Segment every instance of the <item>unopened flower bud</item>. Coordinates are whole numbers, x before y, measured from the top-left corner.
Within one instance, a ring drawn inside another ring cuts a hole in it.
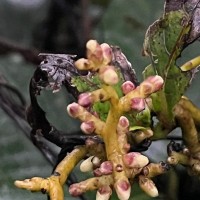
[[[128,179],[126,180],[118,180],[115,184],[114,186],[118,197],[120,200],[128,200],[130,196],[131,190],[130,184],[128,180]]]
[[[145,109],[145,100],[142,98],[135,98],[131,99],[131,108],[136,111],[141,111]]]
[[[94,156],[90,156],[90,157],[83,161],[80,165],[80,171],[83,172],[88,172],[93,170],[93,165],[92,160]]]
[[[121,116],[118,123],[117,128],[118,137],[119,147],[121,149],[123,153],[127,153],[129,151],[130,147],[130,146],[127,142],[127,134],[129,125],[129,121],[125,116]]]
[[[151,83],[147,82],[146,81],[145,79],[145,83],[143,83],[140,87],[143,94],[148,95],[152,93],[153,93],[154,89],[153,91],[153,87]]]
[[[67,111],[70,116],[76,118],[78,114],[79,105],[76,103],[71,103],[73,104],[69,104],[67,107]]]
[[[93,172],[94,176],[98,177],[102,176],[102,173],[99,168],[95,169]]]
[[[155,185],[152,180],[144,176],[139,176],[139,184],[141,189],[147,194],[152,197],[157,197],[158,195],[158,191]]]
[[[113,167],[111,162],[110,161],[106,161],[102,163],[98,169],[94,170],[94,172],[95,176],[99,176],[112,174],[113,170]]]
[[[109,200],[110,197],[112,193],[112,189],[108,186],[102,186],[102,187],[98,189],[96,196],[96,200]]]
[[[83,58],[79,59],[74,63],[77,69],[82,70],[89,70],[91,68],[89,60],[85,59],[86,58]]]
[[[79,104],[84,107],[87,107],[91,105],[92,101],[90,94],[91,93],[83,93],[79,95],[78,100],[78,104]]]
[[[137,168],[141,168],[147,165],[149,161],[147,157],[137,152],[131,152],[129,153],[124,155],[123,158],[124,163],[127,167],[132,168],[136,167]]]
[[[83,192],[81,188],[80,189],[79,184],[75,183],[75,184],[70,185],[69,190],[70,195],[75,196],[80,196]]]
[[[100,170],[102,173],[102,174],[106,175],[107,174],[111,174],[113,170],[112,162],[108,161],[103,162],[100,166]]]
[[[101,80],[103,80],[106,84],[110,85],[114,85],[117,84],[119,80],[118,77],[117,73],[115,71],[113,66],[107,66],[102,69],[100,67],[100,73],[99,71],[100,75],[99,76]]]
[[[99,167],[101,163],[101,160],[96,156],[94,156],[91,161],[92,161],[93,165],[94,168]]]
[[[86,134],[90,134],[94,132],[95,128],[94,122],[92,121],[89,121],[81,123],[81,126],[80,127],[82,131]]]
[[[127,81],[123,83],[121,87],[124,94],[126,94],[135,89],[136,87],[131,81]]]
[[[89,52],[89,53],[93,53],[93,55],[96,51],[100,52],[98,51],[102,51],[101,50],[100,46],[96,40],[90,40],[86,43],[86,47]]]
[[[89,40],[86,45],[87,51],[87,58],[95,63],[99,63],[103,61],[103,56],[101,47],[96,40]]]
[[[129,121],[125,116],[121,116],[119,120],[118,126],[122,127],[123,128],[128,128],[129,126]]]
[[[102,49],[104,61],[103,61],[105,65],[109,64],[111,62],[112,58],[112,50],[110,46],[106,43],[104,43],[100,45]]]
[[[155,75],[157,76],[151,76],[146,79],[142,84],[142,90],[144,94],[150,94],[159,90],[162,88],[164,81],[161,76]]]

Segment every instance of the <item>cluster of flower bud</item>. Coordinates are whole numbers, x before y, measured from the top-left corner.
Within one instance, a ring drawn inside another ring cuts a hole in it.
[[[138,175],[139,184],[142,189],[148,194],[153,197],[157,196],[158,192],[156,187],[151,179],[153,177],[148,174],[153,172],[158,175],[165,172],[165,170],[158,170],[161,169],[150,164],[148,158],[140,153],[136,152],[129,152],[130,148],[127,138],[127,134],[129,131],[129,120],[123,115],[130,111],[139,112],[145,109],[146,105],[145,100],[148,96],[162,88],[163,80],[160,76],[152,76],[143,81],[138,87],[130,81],[125,81],[121,86],[121,90],[124,96],[120,97],[117,94],[113,86],[120,80],[114,66],[110,65],[112,58],[112,50],[108,44],[99,45],[96,41],[92,40],[87,43],[87,59],[79,59],[75,64],[79,70],[85,70],[96,71],[102,83],[102,87],[94,91],[82,93],[78,99],[78,103],[71,103],[67,108],[69,115],[82,121],[81,130],[86,134],[97,134],[103,139],[105,146],[106,160],[99,159],[97,155],[92,155],[82,162],[79,169],[84,172],[89,171],[93,172],[94,177],[72,185],[69,189],[70,194],[77,196],[89,190],[97,190],[96,200],[102,199],[104,200],[109,199],[112,192],[112,188],[114,188],[120,200],[129,200],[131,189],[131,184],[129,180],[133,179]],[[102,121],[98,116],[98,113],[96,114],[91,113],[89,108],[96,102],[104,102],[109,100],[110,104],[110,109],[106,121]],[[153,134],[151,130],[147,130],[148,136],[150,138]],[[94,159],[98,161],[98,165],[94,165]]]
[[[44,181],[52,185],[47,192],[55,197],[55,191],[59,190],[58,195],[63,197],[63,192],[61,188],[69,173],[80,160],[86,158],[80,165],[80,172],[93,172],[93,177],[78,183],[72,184],[69,188],[69,193],[74,196],[78,196],[87,191],[92,190],[96,190],[96,200],[107,200],[110,198],[113,188],[120,200],[129,200],[131,191],[131,183],[138,179],[141,189],[151,196],[154,197],[158,196],[158,191],[151,178],[163,173],[167,170],[167,166],[160,163],[149,163],[149,159],[144,155],[138,152],[130,152],[131,147],[128,140],[129,127],[130,123],[127,114],[140,112],[146,108],[146,104],[145,99],[162,88],[163,84],[163,79],[159,76],[150,76],[138,86],[130,81],[122,81],[119,69],[111,64],[113,57],[112,48],[107,44],[98,44],[96,40],[91,40],[86,44],[87,52],[87,59],[82,58],[75,62],[75,66],[80,70],[86,70],[94,72],[98,76],[101,81],[99,88],[93,91],[88,91],[79,95],[78,99],[78,103],[72,103],[67,106],[68,115],[81,121],[81,130],[86,134],[98,135],[101,140],[97,141],[90,139],[86,140],[86,145],[77,147],[63,159],[56,169],[60,176],[54,175]],[[93,103],[109,103],[108,113],[105,120],[101,119],[98,112],[92,110]],[[135,143],[139,143],[145,139],[150,137],[154,134],[150,129],[146,129],[134,139]],[[29,186],[35,184],[31,180],[27,185],[27,181],[17,182],[18,186],[33,191]],[[43,179],[39,180],[35,186],[41,190]],[[116,85],[121,92],[121,96],[116,92]]]
[[[87,59],[83,58],[82,58],[75,62],[75,66],[80,70],[84,70],[97,71],[99,72],[99,78],[105,83],[111,85],[117,84],[119,80],[114,66],[110,65],[110,63],[112,59],[112,50],[110,46],[108,44],[104,43],[100,45],[98,44],[96,40],[91,40],[89,41],[88,41],[86,46],[87,50]]]
[[[131,188],[130,182],[126,180],[118,180],[114,183],[112,175],[113,169],[113,165],[111,161],[106,161],[102,162],[98,168],[94,169],[91,164],[96,157],[89,157],[80,164],[80,170],[86,172],[88,168],[89,170],[93,169],[94,178],[89,179],[82,182],[71,185],[69,189],[70,195],[77,196],[89,190],[97,189],[96,200],[108,200],[112,193],[113,184],[120,200],[124,200],[129,199]],[[137,176],[140,188],[147,194],[152,197],[158,197],[158,191],[154,183],[151,179],[152,178],[168,171],[169,169],[169,165],[163,162],[157,163],[150,163],[147,157],[137,152],[132,152],[124,155],[123,160],[127,169],[126,168],[127,174],[132,174],[127,177],[130,179]],[[118,166],[117,165],[118,171],[122,171],[122,167]],[[99,165],[100,160],[97,158]]]

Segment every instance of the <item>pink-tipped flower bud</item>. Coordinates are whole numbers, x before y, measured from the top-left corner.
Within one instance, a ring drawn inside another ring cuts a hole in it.
[[[142,98],[132,98],[131,101],[131,108],[134,110],[139,112],[145,109],[145,100]]]
[[[158,191],[155,185],[152,180],[144,176],[139,176],[139,184],[141,189],[147,194],[152,197],[157,197],[158,195]]]
[[[126,94],[130,92],[136,88],[136,87],[131,81],[127,81],[123,83],[121,87],[124,94]]]
[[[84,107],[87,107],[91,105],[92,101],[90,93],[83,93],[79,95],[78,100],[78,104],[79,104]]]
[[[75,103],[71,103],[73,104],[69,104],[67,107],[67,111],[68,113],[71,117],[76,118],[79,113],[79,104]]]
[[[107,174],[111,174],[113,170],[113,167],[112,162],[108,161],[103,162],[100,166],[100,172],[101,170],[102,174],[107,175]]]
[[[77,69],[82,70],[89,70],[91,68],[89,60],[85,59],[86,58],[83,58],[79,59],[74,63]]]
[[[142,87],[142,92],[145,94],[150,94],[155,92],[161,89],[164,83],[164,81],[161,76],[155,75],[157,76],[151,76],[146,79],[141,85]]]
[[[109,200],[110,197],[112,193],[112,189],[108,186],[102,186],[102,187],[98,189],[96,196],[96,200]]]
[[[129,121],[125,116],[121,116],[119,120],[118,126],[125,128],[128,128],[129,126]]]
[[[162,77],[157,75],[153,76],[151,76],[147,78],[147,82],[148,81],[154,85],[155,91],[160,90],[162,87],[164,83],[164,81]]]
[[[104,162],[99,166],[101,167],[95,170],[94,171],[94,175],[97,176],[107,175],[112,174],[113,170],[113,166],[111,162],[110,161],[106,161]]]
[[[92,160],[94,156],[90,156],[90,157],[83,161],[80,165],[80,171],[83,172],[88,172],[93,170],[93,165]]]
[[[86,44],[87,51],[88,50],[92,52],[95,52],[96,50],[99,46],[98,42],[95,40],[89,40]]]
[[[94,176],[98,177],[102,176],[102,174],[99,168],[95,169],[93,172]]]
[[[110,46],[106,43],[104,43],[100,45],[102,49],[103,55],[103,60],[104,58],[103,62],[105,66],[106,65],[110,63],[112,59],[112,50]]]
[[[83,192],[81,188],[80,188],[78,183],[77,183],[70,185],[69,190],[70,195],[74,196],[77,197],[75,196],[80,196]]]
[[[96,40],[89,40],[86,45],[87,51],[87,58],[95,63],[99,63],[103,61],[103,54],[101,46],[100,46]]]
[[[105,66],[107,67],[100,68],[99,76],[101,80],[105,83],[109,85],[114,85],[118,83],[119,79],[117,73],[115,71],[113,66]]]
[[[123,157],[123,161],[126,166],[130,168],[141,168],[145,166],[149,163],[149,161],[147,157],[137,152],[131,152],[129,153],[124,155]]]
[[[143,88],[141,90],[143,94],[148,95],[152,94],[154,92],[154,88],[152,84],[148,82],[143,83],[140,87]]]
[[[118,140],[120,143],[120,147],[124,149],[127,153],[127,151],[126,151],[128,146],[124,145],[127,144],[127,138],[126,133],[128,133],[129,129],[128,130],[129,125],[129,121],[125,116],[121,116],[120,118],[117,126]]]
[[[95,128],[94,122],[92,121],[89,121],[81,123],[81,126],[80,127],[82,131],[86,134],[90,134],[94,132]]]
[[[114,186],[118,197],[120,200],[128,200],[130,196],[131,190],[130,184],[128,180],[128,179],[126,180],[118,180],[115,184]]]

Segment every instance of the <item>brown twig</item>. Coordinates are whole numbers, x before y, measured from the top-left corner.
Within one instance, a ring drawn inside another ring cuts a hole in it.
[[[21,54],[24,59],[29,62],[35,65],[37,65],[41,62],[41,58],[39,56],[38,58],[39,51],[35,49],[26,47],[9,40],[5,38],[0,37],[0,55],[3,55],[11,53],[17,53]]]

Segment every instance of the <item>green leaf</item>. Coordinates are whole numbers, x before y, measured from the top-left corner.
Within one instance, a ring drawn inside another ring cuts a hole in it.
[[[72,77],[71,83],[74,87],[78,88],[77,89],[80,93],[85,92],[90,92],[100,88],[100,82],[99,78],[95,73],[94,75],[80,76],[76,76]]]
[[[191,79],[190,74],[186,72],[182,72],[176,64],[176,60],[180,55],[186,42],[186,38],[191,28],[189,23],[190,19],[189,15],[184,10],[180,9],[181,10],[175,10],[165,13],[163,17],[150,26],[146,34],[144,45],[144,54],[151,56],[152,64],[147,67],[144,72],[144,77],[157,74],[163,77],[164,81],[164,85],[162,90],[157,93],[152,95],[154,110],[158,116],[165,126],[169,126],[173,124],[173,108],[177,102],[178,102],[185,91]]]
[[[145,130],[147,129],[142,126],[133,126],[129,128],[129,131],[144,130]]]
[[[92,107],[94,111],[96,111],[98,114],[101,120],[106,121],[107,116],[110,108],[110,104],[107,100],[106,102],[98,102],[94,103],[93,107]]]

